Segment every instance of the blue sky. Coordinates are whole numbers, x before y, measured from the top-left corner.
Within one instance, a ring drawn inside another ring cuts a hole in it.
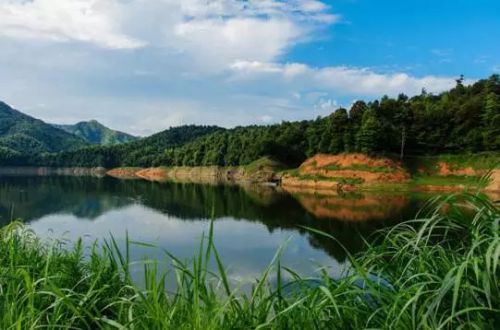
[[[431,92],[437,93],[454,85],[454,79],[463,73],[469,82],[500,72],[500,1],[456,1],[280,0],[40,0],[0,0],[0,99],[27,113],[49,122],[66,123],[96,119],[111,127],[143,136],[179,124],[215,124],[228,127],[251,124],[266,124],[288,120],[308,119],[328,114],[340,106],[348,106],[356,99],[370,100],[384,95],[417,94],[424,87]]]
[[[471,79],[490,75],[495,68],[499,72],[500,54],[500,1],[487,0],[396,1],[340,0],[325,2],[332,6],[333,10],[341,14],[342,18],[340,22],[327,28],[323,33],[324,38],[311,43],[298,46],[286,56],[286,60],[303,62],[316,66],[327,66],[333,64],[376,68],[381,71],[403,71],[418,75],[456,75],[463,74]]]

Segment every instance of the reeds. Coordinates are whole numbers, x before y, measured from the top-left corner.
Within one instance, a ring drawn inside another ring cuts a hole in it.
[[[169,261],[176,283],[174,293],[166,290],[167,272],[161,272],[157,260],[143,261],[143,285],[136,285],[131,277],[129,251],[130,246],[137,243],[127,240],[126,249],[121,249],[113,238],[101,245],[95,244],[86,252],[80,240],[69,252],[63,245],[42,243],[31,231],[19,223],[14,223],[0,230],[0,329],[64,328],[69,329],[354,329],[374,328],[395,329],[492,329],[500,325],[500,267],[500,214],[497,203],[470,193],[440,197],[429,202],[416,219],[402,223],[380,234],[382,239],[359,255],[350,256],[352,267],[345,277],[333,280],[325,273],[315,280],[305,279],[280,264],[281,248],[269,266],[248,291],[237,289],[231,282],[213,241],[213,226],[200,243],[199,250],[190,262],[184,262],[165,251],[165,259]],[[209,267],[211,262],[216,265],[215,270]]]

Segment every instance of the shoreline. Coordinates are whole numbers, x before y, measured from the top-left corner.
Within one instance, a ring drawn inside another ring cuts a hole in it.
[[[158,167],[154,168],[118,168],[107,171],[106,175],[119,179],[139,179],[158,182],[169,181],[184,183],[207,184],[258,184],[278,186],[286,190],[299,189],[305,191],[327,192],[332,191],[338,192],[363,191],[397,191],[420,192],[459,192],[471,189],[485,192],[500,193],[500,187],[498,183],[499,170],[494,170],[490,184],[482,187],[478,185],[456,184],[452,182],[455,177],[451,176],[440,176],[442,180],[450,179],[450,184],[431,184],[414,182],[414,176],[403,182],[392,182],[363,184],[340,184],[334,181],[320,180],[293,180],[287,179],[285,174],[279,171],[271,172],[267,171],[258,175],[248,175],[238,167]]]
[[[119,167],[115,169],[74,167],[0,167],[0,175],[13,176],[48,176],[52,175],[67,176],[88,176],[101,177],[108,176],[123,180],[171,181],[182,183],[209,184],[260,184],[278,186],[284,189],[323,192],[378,191],[443,192],[457,192],[470,190],[496,193],[500,193],[500,169],[490,170],[453,167],[453,164],[439,162],[426,168],[421,166],[411,173],[401,163],[382,158],[375,158],[360,154],[326,155],[319,154],[307,160],[299,168],[284,170],[283,165],[264,158],[244,166],[204,166],[188,167],[184,166],[170,167]],[[489,173],[489,182],[483,178]]]
[[[53,175],[66,176],[92,176],[101,177],[105,176],[108,170],[104,168],[100,167],[89,168],[81,167],[46,167],[24,166],[11,166],[7,167],[0,167],[0,176],[49,176]]]

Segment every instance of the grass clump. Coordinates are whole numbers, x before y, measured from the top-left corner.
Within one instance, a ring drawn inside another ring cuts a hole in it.
[[[500,323],[500,213],[497,204],[476,195],[463,194],[442,197],[430,202],[417,219],[402,223],[381,233],[381,242],[358,256],[351,256],[352,267],[346,276],[334,280],[325,273],[313,282],[280,265],[279,250],[270,265],[254,283],[251,292],[241,292],[233,288],[212,239],[214,227],[201,242],[197,256],[186,264],[165,251],[165,258],[170,260],[177,283],[175,293],[165,290],[166,274],[160,273],[156,261],[144,262],[144,287],[135,285],[130,276],[128,250],[130,242],[123,253],[112,238],[99,249],[94,245],[85,259],[81,241],[69,252],[60,245],[46,245],[20,224],[13,224],[0,231],[0,329],[57,328],[114,329],[342,329],[382,328],[387,329],[455,329],[459,328],[492,329]],[[217,265],[216,270],[208,270],[211,259]]]
[[[447,186],[454,186],[458,185],[470,187],[482,187],[486,185],[490,179],[479,176],[454,175],[442,176],[427,176],[417,175],[412,178],[412,183],[419,185]]]
[[[375,173],[391,173],[395,170],[393,169],[388,167],[378,166],[372,166],[364,164],[355,164],[348,166],[340,166],[335,164],[331,164],[323,167],[321,168],[323,169],[331,171],[339,171],[344,170],[361,171]]]
[[[255,161],[241,167],[247,171],[245,172],[252,173],[257,172],[266,169],[279,169],[283,168],[283,164],[268,157],[262,157]]]
[[[404,161],[406,167],[410,169],[412,173],[417,173],[420,169],[424,169],[431,174],[434,174],[438,169],[438,163],[446,163],[453,170],[464,169],[469,167],[475,170],[482,170],[486,171],[500,167],[500,155],[496,152],[485,152],[481,153],[467,154],[468,153],[460,154],[444,154],[432,156],[407,156]]]
[[[316,174],[299,174],[297,178],[300,180],[309,181],[327,181],[336,182],[344,184],[360,184],[364,182],[365,181],[361,178],[357,178],[339,177],[333,177]]]
[[[295,170],[290,170],[285,173],[290,176],[302,181],[327,181],[353,185],[360,184],[364,183],[364,179],[360,178],[339,177],[335,177],[327,176],[319,174],[301,174],[298,169],[293,169]]]

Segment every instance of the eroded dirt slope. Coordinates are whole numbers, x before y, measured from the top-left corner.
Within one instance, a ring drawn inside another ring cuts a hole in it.
[[[287,173],[282,177],[282,185],[324,188],[334,188],[339,185],[345,187],[362,184],[393,183],[399,183],[409,181],[410,175],[407,170],[402,167],[401,163],[384,157],[372,157],[362,154],[345,154],[333,155],[319,154],[305,161],[296,171]]]

